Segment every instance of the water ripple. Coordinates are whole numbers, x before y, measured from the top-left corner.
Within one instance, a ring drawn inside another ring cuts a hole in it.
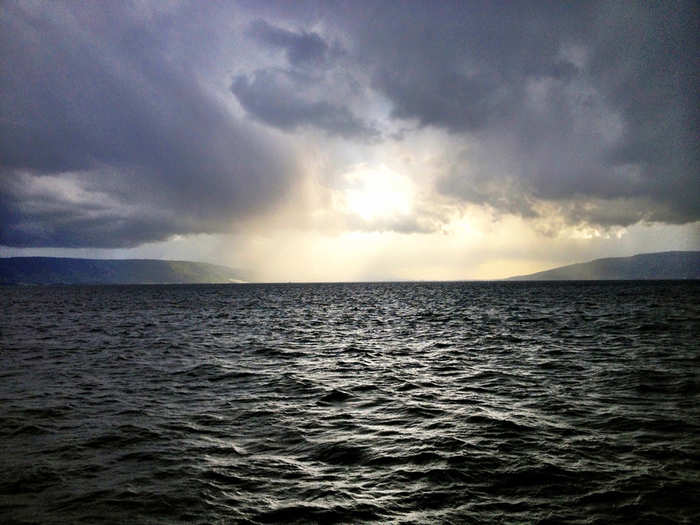
[[[626,283],[430,283],[194,286],[6,287],[0,297],[0,440],[0,514],[7,523],[486,523],[700,523],[700,353],[700,282]]]

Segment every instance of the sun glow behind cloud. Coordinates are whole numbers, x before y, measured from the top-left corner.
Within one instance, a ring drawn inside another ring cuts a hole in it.
[[[346,174],[344,178],[349,187],[342,192],[340,205],[345,208],[347,212],[354,214],[369,222],[379,219],[388,219],[399,216],[405,216],[412,212],[414,193],[413,185],[409,179],[394,172],[384,165],[375,168],[364,166],[358,167]]]

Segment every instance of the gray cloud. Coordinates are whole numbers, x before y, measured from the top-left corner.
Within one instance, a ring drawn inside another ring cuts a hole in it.
[[[270,67],[258,69],[248,74],[239,74],[233,79],[231,90],[247,113],[265,124],[287,131],[294,131],[300,128],[317,128],[331,135],[363,140],[377,137],[378,133],[374,127],[358,118],[338,94],[345,87],[339,86],[333,71],[337,60],[346,55],[339,44],[329,45],[318,33],[304,31],[294,32],[271,24],[258,18],[251,23],[247,31],[248,36],[270,48],[284,50],[288,68]],[[346,76],[352,78],[352,74],[345,72]]]
[[[263,20],[259,19],[252,23],[248,33],[261,42],[269,46],[283,49],[290,64],[298,66],[323,63],[327,58],[330,47],[318,33],[305,31],[295,32],[274,26]]]
[[[2,170],[0,244],[19,246],[131,246],[176,234],[229,231],[232,221],[264,210],[284,195],[295,173],[294,160],[285,149],[233,119],[228,110],[202,88],[187,55],[178,55],[179,63],[168,56],[167,26],[176,22],[181,39],[198,28],[187,14],[174,20],[170,14],[156,15],[147,21],[114,5],[97,7],[53,4],[36,11],[16,5],[5,6],[0,22],[0,55],[4,70],[0,84],[0,166]],[[27,189],[45,176],[64,177],[76,173],[73,190],[109,196],[98,210],[60,190],[41,196]]]
[[[345,137],[374,137],[378,132],[352,114],[346,107],[336,105],[324,100],[308,100],[297,95],[314,82],[311,78],[291,74],[287,72],[267,69],[255,71],[251,76],[238,75],[233,81],[231,90],[246,111],[266,124],[288,131],[307,126],[320,129],[332,135],[339,135]]]
[[[511,3],[506,7],[495,2],[444,2],[438,7],[426,2],[415,2],[410,4],[383,5],[369,11],[367,19],[357,20],[359,52],[371,65],[375,86],[392,99],[395,117],[417,119],[420,124],[447,128],[452,132],[474,131],[508,120],[520,104],[528,79],[545,77],[563,79],[576,75],[576,67],[559,54],[562,34],[575,41],[580,37],[580,27],[590,15],[584,6],[565,9],[555,5],[532,2]]]
[[[572,221],[589,221],[612,225],[647,220],[678,223],[700,220],[697,87],[698,3],[681,1],[652,4],[645,2],[584,2],[580,3],[490,2],[376,4],[345,23],[353,32],[356,56],[371,73],[374,87],[390,98],[394,117],[414,120],[418,126],[440,128],[464,137],[471,153],[456,160],[452,171],[438,184],[443,192],[461,199],[528,216],[533,213],[531,203],[537,200],[556,202],[623,199],[642,207],[626,206],[627,214],[585,214],[586,206],[562,207]]]

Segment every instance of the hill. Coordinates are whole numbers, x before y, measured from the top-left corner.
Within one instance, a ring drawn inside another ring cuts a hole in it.
[[[142,259],[92,259],[41,257],[13,257],[0,259],[0,284],[145,284],[168,283],[221,283],[240,282],[240,276],[233,270],[227,267],[204,263],[181,261]]]
[[[603,258],[584,263],[574,264],[531,274],[511,277],[509,280],[529,281],[534,280],[639,280],[662,279],[700,279],[700,251],[673,251],[637,255],[628,257]]]

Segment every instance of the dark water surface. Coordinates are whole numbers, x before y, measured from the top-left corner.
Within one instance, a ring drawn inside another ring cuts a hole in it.
[[[597,283],[436,283],[283,285],[0,287],[0,522],[7,523],[387,523],[700,523],[700,282],[601,282]]]

